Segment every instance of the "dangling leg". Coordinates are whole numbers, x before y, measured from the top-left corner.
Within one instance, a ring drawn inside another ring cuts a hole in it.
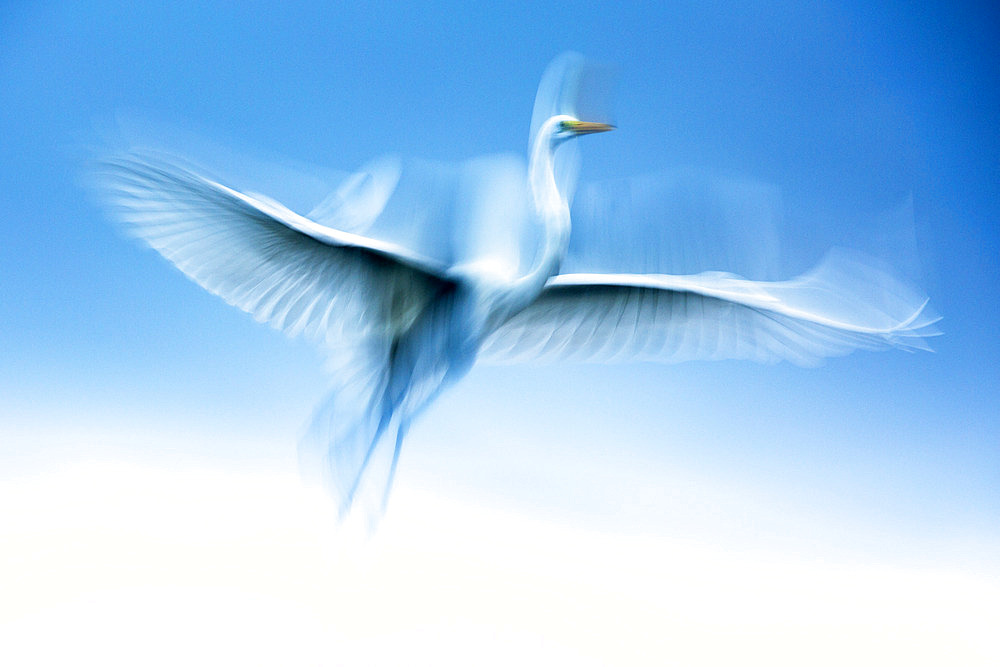
[[[350,509],[358,489],[366,475],[367,470],[378,445],[389,428],[395,411],[393,404],[386,395],[383,399],[381,407],[381,417],[362,460],[356,470],[354,478],[348,491],[341,504],[340,513],[342,519]],[[403,430],[398,428],[395,447],[387,478],[385,490],[382,495],[383,499],[380,511],[384,511],[385,501],[390,490],[399,454]]]
[[[310,424],[299,445],[300,472],[308,479],[317,479],[337,501],[342,519],[353,504],[363,472],[371,463],[377,442],[388,427],[392,416],[384,401],[388,382],[391,346],[373,339],[360,346],[341,348],[329,363],[335,384],[326,398],[315,411]]]
[[[384,512],[387,505],[389,496],[391,492],[401,450],[402,443],[409,426],[409,420],[400,424],[397,430],[396,441],[387,481],[382,500],[382,511]]]

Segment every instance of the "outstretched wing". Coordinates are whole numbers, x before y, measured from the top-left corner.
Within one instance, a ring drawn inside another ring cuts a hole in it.
[[[391,337],[408,328],[435,294],[448,285],[444,268],[399,246],[322,226],[262,196],[241,193],[197,174],[166,157],[131,152],[102,161],[100,188],[127,230],[150,245],[201,286],[262,321],[292,336],[300,333],[331,348],[379,334]]]
[[[670,362],[698,359],[749,359],[759,361],[787,360],[808,365],[824,357],[845,354],[853,350],[892,347],[928,349],[925,338],[934,334],[934,319],[925,309],[926,302],[885,273],[867,264],[832,254],[814,271],[786,282],[756,282],[717,272],[689,276],[570,274],[554,276],[536,301],[509,320],[484,342],[481,357],[488,362],[555,361],[600,362],[647,360]]]

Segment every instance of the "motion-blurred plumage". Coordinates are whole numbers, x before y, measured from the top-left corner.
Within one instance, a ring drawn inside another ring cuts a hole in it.
[[[815,270],[786,282],[761,282],[717,272],[688,275],[584,273],[559,273],[572,233],[568,197],[576,173],[565,145],[573,137],[613,129],[610,125],[580,120],[572,107],[573,88],[580,71],[580,58],[567,54],[551,65],[540,85],[533,118],[527,169],[511,158],[486,158],[451,169],[384,158],[350,179],[305,216],[262,195],[240,192],[199,174],[165,155],[134,150],[103,160],[101,188],[127,228],[206,289],[289,335],[303,334],[321,345],[329,356],[334,388],[316,413],[301,450],[305,467],[319,472],[345,512],[363,500],[373,518],[383,511],[405,433],[414,418],[446,387],[467,373],[476,360],[578,360],[582,361],[718,359],[789,360],[801,363],[862,348],[927,348],[923,338],[933,333],[923,298],[871,266],[832,254]],[[394,234],[380,233],[386,221],[394,222]]]

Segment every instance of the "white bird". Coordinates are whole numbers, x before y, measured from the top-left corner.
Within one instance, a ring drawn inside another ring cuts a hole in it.
[[[436,171],[420,166],[401,176],[400,162],[388,158],[348,181],[308,215],[302,215],[265,196],[237,191],[161,155],[134,150],[104,160],[101,187],[125,226],[208,291],[289,335],[303,334],[320,344],[330,356],[334,389],[316,413],[300,451],[306,466],[319,472],[338,500],[343,514],[365,497],[370,515],[377,518],[384,508],[406,431],[415,417],[445,388],[466,374],[480,357],[493,360],[564,359],[581,361],[718,359],[791,360],[800,363],[861,348],[926,348],[924,337],[933,333],[925,301],[872,267],[833,256],[807,275],[785,282],[752,281],[718,271],[693,275],[559,273],[572,234],[568,195],[573,179],[555,165],[558,153],[574,137],[614,129],[608,124],[584,121],[560,108],[578,70],[578,58],[565,55],[544,76],[536,102],[527,172],[503,158],[474,162],[452,171],[454,179],[423,177]],[[494,239],[508,229],[531,240],[531,229],[516,230],[517,219],[529,221],[540,234],[534,254],[523,262],[515,249],[494,252],[468,239],[479,233]],[[395,239],[378,232],[379,222],[402,215]]]

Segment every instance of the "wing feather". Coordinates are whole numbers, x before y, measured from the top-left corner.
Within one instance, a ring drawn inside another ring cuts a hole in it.
[[[361,339],[373,334],[391,336],[409,327],[433,296],[449,283],[440,266],[397,247],[317,224],[268,199],[234,191],[163,157],[131,152],[102,162],[100,188],[129,233],[145,241],[202,287],[271,326],[292,336],[302,334],[315,341],[330,346]]]
[[[926,301],[881,270],[834,253],[815,270],[796,279],[782,282],[754,282],[727,274],[709,273],[687,276],[610,274],[565,274],[551,279],[537,301],[509,319],[485,341],[479,357],[488,362],[606,362],[644,360],[671,362],[699,359],[747,359],[765,362],[787,360],[806,365],[856,349],[901,348],[928,349],[925,338],[936,334]]]

